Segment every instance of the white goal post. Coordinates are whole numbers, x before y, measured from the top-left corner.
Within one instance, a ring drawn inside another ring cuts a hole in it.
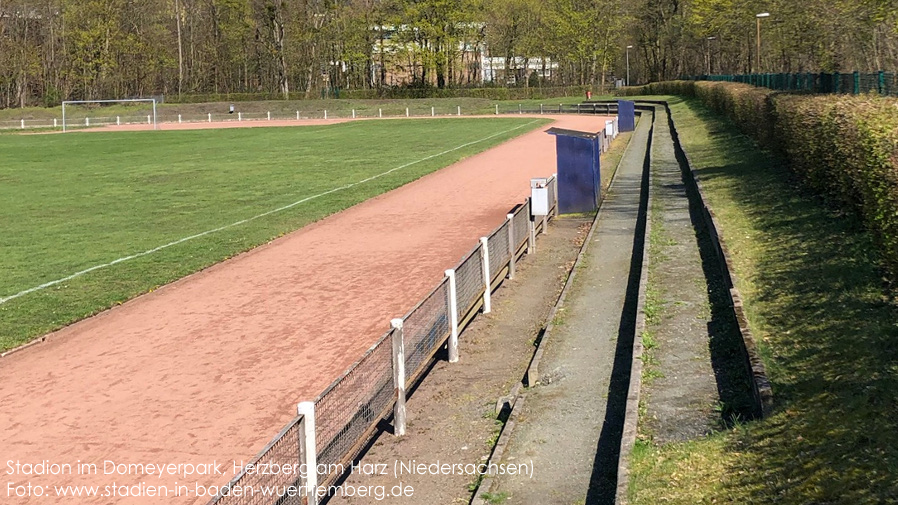
[[[158,131],[156,104],[156,99],[121,99],[119,100],[87,100],[65,101],[62,102],[62,129],[64,133],[66,130],[66,105],[86,104],[95,103],[119,103],[142,102],[151,102],[153,107],[152,120],[153,129]]]

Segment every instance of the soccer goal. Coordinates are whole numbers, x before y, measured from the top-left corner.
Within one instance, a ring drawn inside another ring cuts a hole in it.
[[[156,103],[156,99],[122,99],[118,100],[88,100],[62,101],[62,128],[63,132],[67,131],[67,106],[69,110],[69,121],[75,120],[78,126],[91,126],[115,124],[144,124],[151,125],[154,130],[158,129]],[[152,104],[152,111],[147,110],[145,115],[140,111],[129,111],[127,115],[119,114],[115,115],[99,113],[92,111],[91,106],[101,106],[118,103],[143,103]],[[77,117],[73,119],[72,108],[77,108]],[[91,111],[96,113],[91,118]]]

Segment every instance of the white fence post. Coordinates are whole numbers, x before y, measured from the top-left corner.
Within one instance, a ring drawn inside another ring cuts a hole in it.
[[[410,117],[409,109],[410,108],[406,107],[405,112],[406,117]]]
[[[57,126],[57,120],[55,117],[53,120],[53,127],[56,128]]]
[[[461,111],[460,106],[457,106],[457,115],[460,116],[461,116]]]
[[[238,112],[238,121],[242,121],[242,112]]]
[[[302,402],[298,404],[298,414],[302,416],[300,423],[301,436],[300,441],[301,444],[300,453],[303,459],[300,463],[307,469],[305,483],[308,500],[308,505],[317,505],[318,499],[317,489],[318,485],[317,481],[318,477],[317,472],[317,452],[315,430],[316,432],[315,419],[315,406],[314,402]]]
[[[208,122],[212,123],[212,114],[210,113],[208,113]]]
[[[508,278],[513,280],[515,275],[516,246],[514,238],[514,214],[507,214],[508,230],[508,249],[510,257],[509,263]]]
[[[152,120],[150,115],[148,115],[147,118],[147,124],[152,124]]]
[[[296,111],[296,120],[299,121],[300,119],[300,112],[298,111]]]
[[[486,314],[491,312],[491,284],[489,259],[488,238],[484,237],[480,238],[481,246],[481,254],[484,285],[485,286],[483,298],[483,313]]]
[[[435,115],[435,107],[432,106],[431,109],[431,116],[434,117]]]
[[[499,106],[497,103],[495,106],[495,115],[499,115]]]
[[[26,120],[22,119],[20,125],[21,123],[21,129],[25,129],[25,121]]]
[[[327,111],[325,108],[324,113],[324,119],[327,120],[328,118]]]
[[[519,104],[519,114],[522,114],[522,104]]]
[[[543,108],[543,104],[540,104],[540,114],[543,114],[544,112]]]
[[[355,119],[356,117],[356,113],[355,109],[352,109],[352,118]]]
[[[116,116],[116,125],[119,126],[121,125],[120,116]],[[90,124],[87,122],[86,122],[86,124]],[[86,119],[86,121],[89,121],[89,120]]]
[[[392,329],[393,371],[394,386],[396,399],[394,407],[394,435],[399,436],[405,435],[406,427],[406,398],[405,381],[406,383],[403,320],[399,318],[391,320]]]
[[[180,114],[178,114],[178,123],[181,124],[182,122],[182,115]]]
[[[267,120],[270,121],[271,121],[271,114],[269,110],[267,113]]]
[[[382,118],[382,110],[380,107],[378,110],[378,117],[381,118]]]
[[[457,295],[457,288],[455,272],[453,269],[445,270],[445,274],[448,279],[448,300],[450,323],[450,327],[451,331],[448,343],[448,348],[449,362],[453,363],[457,362],[459,358],[458,345],[458,318]]]
[[[90,125],[89,120],[89,118],[85,118],[85,126],[89,126]]]

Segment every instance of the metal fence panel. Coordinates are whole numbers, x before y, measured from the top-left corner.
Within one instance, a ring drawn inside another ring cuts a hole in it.
[[[529,199],[525,204],[518,208],[513,217],[514,235],[515,244],[516,248],[520,247],[528,238],[529,234],[530,208]]]
[[[435,350],[444,343],[449,334],[450,329],[448,299],[448,279],[444,279],[442,283],[404,318],[403,327],[404,344],[406,360],[406,376],[410,385]]]
[[[208,505],[270,505],[274,500],[263,493],[263,487],[280,490],[293,486],[299,488],[305,484],[300,472],[264,472],[241,473],[228,484],[229,489],[240,489],[241,491],[213,498]],[[288,465],[293,468],[302,463],[301,446],[302,435],[301,424],[302,416],[297,416],[276,436],[250,464],[260,468],[273,468],[276,464],[279,469]],[[279,505],[303,505],[303,496],[285,496],[277,501]]]
[[[319,468],[341,464],[346,465],[356,456],[356,452],[365,441],[366,433],[384,417],[394,400],[394,391],[392,369],[392,332],[387,332],[369,351],[340,378],[336,381],[315,401],[316,415],[316,433],[317,455]],[[319,474],[319,486],[331,485],[340,475],[339,471]]]
[[[508,220],[503,225],[498,228],[488,239],[489,264],[490,270],[490,280],[494,279],[511,257],[508,251]]]
[[[549,178],[547,185],[548,191],[548,203],[549,217],[553,216],[553,211],[556,206],[557,179],[553,176],[554,177]]]
[[[481,247],[478,245],[456,268],[456,283],[458,312],[460,319],[474,305],[476,301],[484,292],[484,287],[481,254]]]

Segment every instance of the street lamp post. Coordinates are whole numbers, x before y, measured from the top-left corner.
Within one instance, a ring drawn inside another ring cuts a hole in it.
[[[765,18],[770,16],[770,12],[765,12],[756,14],[757,28],[757,73],[760,73],[761,67],[761,31],[760,24],[761,18]]]
[[[630,76],[629,55],[629,50],[634,46],[630,45],[629,44],[626,48],[626,84],[629,88],[630,84]]]
[[[710,47],[711,41],[715,40],[717,36],[710,36],[706,38],[707,42],[707,74],[710,76],[712,72],[711,55],[711,51]]]

